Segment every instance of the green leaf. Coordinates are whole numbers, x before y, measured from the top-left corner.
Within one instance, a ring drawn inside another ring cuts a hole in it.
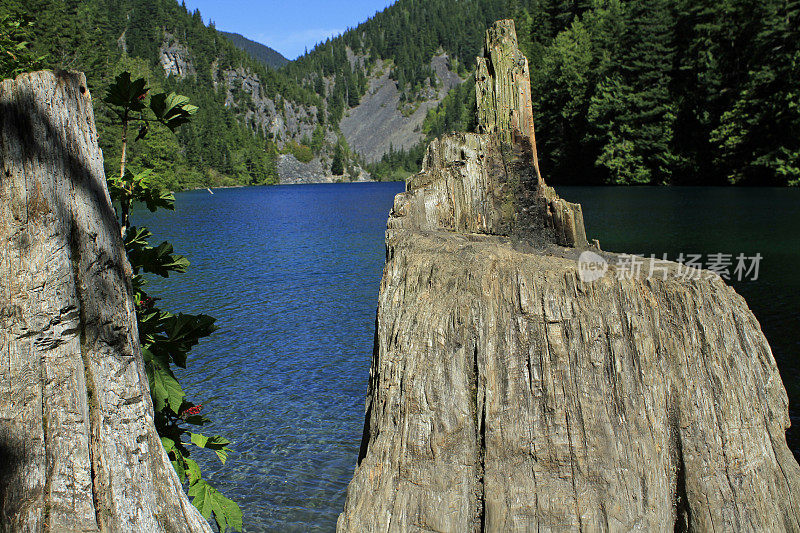
[[[115,80],[109,87],[107,91],[105,101],[111,105],[123,108],[123,110],[132,111],[140,111],[144,109],[144,105],[143,100],[148,90],[144,79],[140,78],[135,80],[131,80],[131,73],[126,71],[118,75]]]
[[[161,437],[161,439],[162,445],[167,453],[172,452],[175,448],[175,442],[173,439],[166,437]]]
[[[150,108],[158,120],[160,121],[174,132],[177,127],[188,122],[192,116],[200,109],[196,106],[189,104],[189,98],[172,92],[168,94],[164,93],[157,93],[152,96],[150,102]]]
[[[205,448],[207,441],[208,443],[209,438],[201,434],[197,433],[190,433],[190,439],[193,444],[201,448]]]
[[[177,315],[166,317],[163,321],[163,334],[167,337],[159,337],[158,350],[165,354],[179,366],[185,367],[186,361],[186,354],[198,343],[200,338],[210,335],[216,328],[214,318],[206,315],[193,315],[181,313]]]
[[[204,480],[200,479],[195,483],[189,486],[189,496],[193,498],[192,503],[201,513],[208,520],[213,515],[221,532],[225,532],[228,528],[238,531],[242,531],[242,513],[237,503],[231,500],[218,491]]]
[[[185,458],[186,468],[186,472],[190,485],[195,483],[200,480],[202,476],[201,471],[197,463],[193,459]]]
[[[227,446],[231,442],[227,439],[218,435],[210,437],[197,433],[191,433],[191,442],[197,446],[203,448],[214,450],[221,462],[225,464],[228,454],[231,450]]]
[[[230,448],[224,447],[220,449],[214,450],[222,464],[224,465],[226,462],[228,453],[230,452]]]
[[[130,262],[134,272],[143,271],[159,275],[167,278],[170,272],[185,273],[191,263],[184,256],[177,254],[173,254],[174,250],[171,244],[167,242],[161,243],[158,247],[142,246],[140,242],[134,241],[130,241],[131,246],[127,248],[127,242],[126,246]]]
[[[140,249],[149,245],[147,239],[153,235],[148,228],[144,227],[138,228],[134,226],[129,228],[125,238],[125,246],[127,253],[134,249]]]
[[[168,368],[164,368],[164,364],[155,359],[148,366],[152,366],[152,376],[147,376],[151,379],[150,387],[153,398],[155,410],[160,411],[168,406],[174,413],[178,413],[183,401],[185,393],[179,383],[174,377]]]
[[[135,195],[134,199],[144,202],[149,211],[154,212],[159,208],[164,208],[170,210],[174,210],[174,194],[170,191],[162,191],[154,187],[151,187],[144,191],[137,197]]]
[[[153,361],[153,355],[151,351],[147,348],[142,348],[142,353],[144,362],[147,363]]]

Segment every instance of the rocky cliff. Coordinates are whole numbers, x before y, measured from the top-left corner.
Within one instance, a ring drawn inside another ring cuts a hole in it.
[[[655,265],[646,259],[638,269],[626,270],[624,257],[588,247],[580,207],[560,199],[539,175],[530,107],[527,61],[517,51],[513,23],[501,20],[487,32],[485,57],[479,62],[477,90],[481,133],[448,136],[431,143],[422,170],[395,200],[386,235],[387,258],[381,286],[361,452],[337,531],[800,531],[800,468],[786,445],[785,431],[789,424],[787,397],[768,343],[745,301],[715,275],[669,263]],[[587,276],[578,261],[588,256],[603,268]]]
[[[189,502],[155,431],[152,405],[140,349],[128,264],[105,182],[102,155],[98,147],[90,95],[83,74],[44,72],[23,75],[0,84],[0,347],[0,530],[12,532],[160,532],[211,532],[207,523]]]
[[[401,104],[401,93],[392,77],[392,66],[382,61],[378,61],[369,74],[369,88],[358,105],[346,112],[339,125],[349,145],[368,163],[373,163],[379,160],[392,149],[397,150],[408,149],[420,143],[424,137],[421,128],[428,111],[435,108],[452,88],[463,82],[460,76],[449,68],[447,54],[438,54],[431,59],[430,66],[436,78],[437,87],[426,87],[416,102]]]
[[[358,166],[354,167],[358,173],[352,176],[348,174],[342,175],[333,175],[325,169],[325,165],[321,162],[319,157],[316,157],[307,163],[303,163],[291,154],[279,154],[277,166],[281,185],[349,182],[353,181],[362,182],[372,181],[371,176]]]

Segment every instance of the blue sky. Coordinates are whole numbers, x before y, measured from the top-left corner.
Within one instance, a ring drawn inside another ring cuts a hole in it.
[[[282,1],[234,0],[185,0],[187,8],[192,11],[199,9],[205,22],[214,21],[218,30],[240,33],[246,37],[274,48],[290,60],[304,53],[305,48],[311,49],[317,43],[357,25],[394,2],[394,0],[289,0]]]

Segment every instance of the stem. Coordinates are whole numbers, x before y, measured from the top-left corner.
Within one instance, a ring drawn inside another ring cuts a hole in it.
[[[126,162],[127,140],[128,118],[128,110],[126,109],[122,118],[122,143],[120,169],[120,182],[124,191],[120,200],[121,206],[121,237],[124,239],[129,221],[129,214],[130,202],[127,185],[124,181]]]

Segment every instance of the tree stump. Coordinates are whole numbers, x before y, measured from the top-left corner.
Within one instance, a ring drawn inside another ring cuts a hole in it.
[[[163,448],[153,422],[154,413],[138,339],[137,324],[130,280],[130,270],[107,189],[89,92],[84,74],[42,71],[3,81],[0,87],[0,384],[0,522],[3,531],[149,531],[211,531],[207,523],[188,500]]]

